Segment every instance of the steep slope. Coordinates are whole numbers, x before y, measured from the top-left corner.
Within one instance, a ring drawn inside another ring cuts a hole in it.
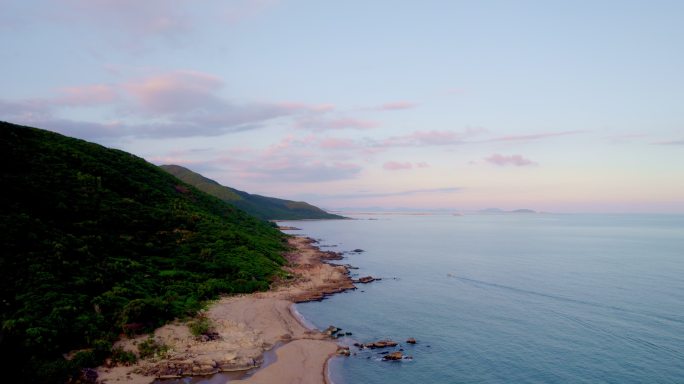
[[[144,160],[127,153],[43,130],[0,122],[0,187],[0,240],[3,248],[0,262],[0,362],[18,376],[8,382],[59,382],[82,367],[95,365],[108,355],[112,342],[118,334],[152,329],[167,320],[192,314],[200,307],[200,302],[222,292],[233,293],[267,289],[272,278],[280,272],[284,237],[273,225],[257,219],[181,181]],[[68,361],[61,356],[66,352],[89,347]],[[6,380],[12,374],[2,370]]]
[[[298,202],[252,194],[224,186],[184,167],[176,165],[162,165],[161,168],[173,175],[203,191],[219,198],[257,217],[268,220],[309,219],[341,219],[341,216],[328,213],[321,209],[305,202]]]

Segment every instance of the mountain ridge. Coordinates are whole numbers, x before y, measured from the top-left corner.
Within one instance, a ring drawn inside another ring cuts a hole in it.
[[[249,193],[226,186],[182,166],[170,164],[171,165],[161,165],[160,168],[191,185],[257,217],[267,220],[290,220],[313,219],[343,219],[343,216],[329,213],[317,207],[305,202],[301,202]]]

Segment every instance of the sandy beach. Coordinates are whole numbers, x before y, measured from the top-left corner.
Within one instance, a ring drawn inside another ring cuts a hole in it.
[[[300,321],[292,308],[294,303],[321,299],[327,295],[355,288],[345,266],[330,265],[324,261],[341,258],[336,253],[322,251],[313,245],[313,240],[303,237],[290,237],[288,241],[293,250],[285,255],[289,263],[284,269],[293,277],[275,283],[270,291],[245,295],[225,297],[212,304],[203,314],[210,320],[217,337],[213,340],[199,339],[191,334],[187,325],[179,322],[166,325],[154,331],[153,339],[169,348],[162,356],[141,360],[132,366],[98,367],[99,383],[125,382],[130,383],[152,383],[155,379],[197,375],[206,375],[222,372],[250,370],[261,365],[264,352],[281,343],[275,352],[276,361],[244,379],[230,382],[243,383],[326,383],[325,369],[328,360],[338,349],[336,342],[323,332],[307,329]],[[130,351],[137,351],[137,346],[149,336],[141,336],[134,339],[121,340],[116,345]]]

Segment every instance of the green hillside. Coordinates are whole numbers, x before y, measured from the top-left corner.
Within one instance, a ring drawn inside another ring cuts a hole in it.
[[[266,290],[283,263],[284,237],[272,224],[257,219],[181,181],[142,159],[128,153],[43,130],[0,122],[0,187],[0,238],[3,250],[0,259],[0,360],[5,368],[2,375],[9,382],[60,382],[83,366],[95,366],[110,353],[111,344],[119,334],[151,330],[168,320],[193,314],[203,301],[218,294]],[[65,352],[85,348],[69,362],[62,357]]]
[[[252,194],[224,186],[212,180],[181,166],[175,165],[162,165],[161,168],[189,184],[197,188],[237,207],[257,217],[268,220],[326,219],[341,219],[345,217],[328,213],[321,209],[305,202],[298,202]]]

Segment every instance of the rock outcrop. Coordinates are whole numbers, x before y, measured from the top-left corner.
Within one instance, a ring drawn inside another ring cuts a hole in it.
[[[377,280],[381,280],[380,278],[376,278],[371,276],[364,276],[366,277],[362,277],[354,281],[356,283],[364,283],[362,284],[370,283]]]
[[[340,346],[342,347],[338,347],[338,349],[336,352],[337,355],[345,356],[349,356],[351,355],[350,348],[345,346]]]
[[[398,351],[396,352],[389,353],[383,357],[383,360],[389,360],[393,361],[396,360],[400,360],[404,357],[403,356],[402,352]]]
[[[367,343],[360,345],[363,348],[374,349],[392,347],[396,346],[399,344],[397,342],[390,340],[380,340],[375,342]]]

